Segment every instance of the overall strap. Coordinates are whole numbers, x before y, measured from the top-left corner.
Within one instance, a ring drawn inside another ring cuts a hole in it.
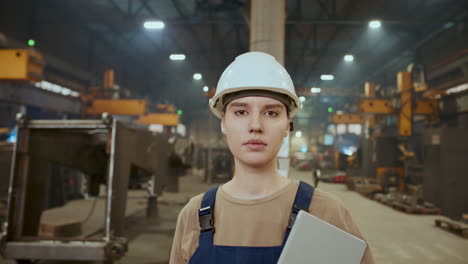
[[[204,195],[202,200],[201,207],[199,210],[199,222],[201,230],[199,240],[199,247],[208,247],[213,245],[213,235],[215,231],[214,224],[214,209],[217,191],[219,186],[216,186],[207,191]]]
[[[292,209],[289,219],[287,228],[285,236],[283,241],[283,245],[284,245],[287,239],[296,219],[297,215],[301,209],[307,212],[308,212],[313,195],[314,191],[314,187],[302,181],[300,181],[298,189],[295,198]]]

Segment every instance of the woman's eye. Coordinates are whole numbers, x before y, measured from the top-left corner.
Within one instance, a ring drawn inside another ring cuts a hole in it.
[[[238,110],[233,113],[236,115],[244,115],[248,113],[244,110]]]
[[[278,113],[274,111],[267,111],[265,114],[268,116],[273,116],[274,117],[278,116]]]

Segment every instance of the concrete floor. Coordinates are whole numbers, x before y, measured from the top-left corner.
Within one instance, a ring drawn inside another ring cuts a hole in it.
[[[404,263],[421,264],[433,264],[437,263],[468,264],[468,239],[464,239],[434,226],[434,219],[441,216],[410,215],[396,211],[381,204],[363,197],[356,193],[346,189],[345,185],[325,183],[320,183],[319,188],[333,193],[343,200],[369,244],[377,263],[394,264]],[[202,184],[198,177],[189,176],[180,179],[180,192],[175,194],[171,193],[166,193],[159,198],[159,218],[155,221],[148,221],[145,217],[145,211],[142,206],[144,193],[132,192],[132,200],[129,204],[126,234],[130,241],[128,253],[116,263],[149,264],[167,263],[178,213],[190,197],[208,190],[212,185]],[[291,177],[311,183],[311,173],[292,170]],[[0,258],[0,264],[15,263]]]
[[[440,216],[424,215],[411,215],[394,210],[375,201],[363,197],[355,192],[347,190],[346,185],[326,183],[319,183],[319,188],[335,194],[342,200],[349,210],[360,230],[366,239],[373,253],[376,263],[395,264],[411,263],[414,264],[438,264],[442,263],[459,264],[468,264],[468,239],[465,239],[434,226],[434,220],[438,218],[445,218]],[[292,177],[311,183],[310,178],[310,173],[294,171]]]

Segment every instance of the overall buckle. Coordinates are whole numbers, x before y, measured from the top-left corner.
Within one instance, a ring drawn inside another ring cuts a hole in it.
[[[291,229],[292,228],[294,224],[298,214],[300,210],[306,211],[307,212],[309,210],[300,207],[296,205],[294,205],[292,209],[292,211],[289,217],[288,224],[287,228]]]
[[[214,221],[210,206],[206,207],[199,210],[199,220],[201,231],[202,232],[213,230],[214,233]]]

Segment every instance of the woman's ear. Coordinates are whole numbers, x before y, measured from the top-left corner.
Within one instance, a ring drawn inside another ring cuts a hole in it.
[[[221,122],[220,124],[221,128],[221,132],[224,134],[226,134],[226,130],[224,124],[224,120],[225,114],[223,113],[221,113]]]
[[[291,130],[292,126],[292,122],[289,120],[288,119],[287,127],[284,133],[284,137],[287,137],[288,136],[290,131],[293,131]]]

